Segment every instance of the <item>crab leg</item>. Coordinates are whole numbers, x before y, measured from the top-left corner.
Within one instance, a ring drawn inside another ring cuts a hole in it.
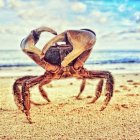
[[[22,104],[23,98],[22,100],[22,95],[20,87],[22,87],[23,82],[26,80],[36,77],[37,76],[25,76],[23,77],[18,79],[14,82],[13,87],[13,93],[15,102],[19,110],[20,110],[24,109],[22,108]]]
[[[38,76],[27,76],[20,78],[15,81],[13,85],[13,93],[15,102],[19,110],[23,111],[23,104],[22,103],[23,101],[21,88],[24,82],[29,79],[37,77]],[[43,94],[41,91],[40,91],[41,94],[43,98],[44,98],[49,102],[50,101],[47,97],[47,93],[45,93],[45,90]],[[36,105],[42,105],[44,104],[37,103],[31,100],[30,99],[30,103]],[[43,85],[42,86],[42,81],[39,85],[39,91],[41,89]],[[46,83],[47,85],[47,82]]]
[[[96,89],[95,96],[92,100],[92,101],[88,103],[95,103],[96,101],[101,95],[103,87],[103,79],[101,79],[98,84]]]
[[[82,81],[80,88],[80,92],[79,93],[76,97],[76,99],[80,99],[80,96],[85,88],[86,81],[85,77]]]
[[[46,78],[42,81],[41,82],[39,85],[39,89],[41,94],[43,98],[47,100],[49,102],[51,102],[50,99],[49,99],[47,94],[43,88],[43,85],[50,83],[51,81],[52,80]]]
[[[26,115],[27,119],[29,122],[30,123],[32,123],[30,117],[30,111],[29,113],[30,107],[30,93],[29,88],[30,88],[37,84],[42,80],[44,79],[44,75],[42,76],[36,77],[28,80],[28,79],[23,83],[22,87],[22,91],[23,105],[23,110]]]
[[[89,71],[85,70],[85,73],[89,73],[89,75],[85,77],[91,79],[98,78],[102,78],[106,79],[106,93],[105,95],[106,97],[102,106],[100,110],[101,111],[103,111],[106,107],[111,99],[111,98],[113,95],[114,84],[114,80],[112,74],[110,72],[106,71]],[[99,97],[102,90],[103,81],[101,80],[98,85],[96,91],[96,97],[92,99],[94,100],[91,101],[91,103],[94,103]]]

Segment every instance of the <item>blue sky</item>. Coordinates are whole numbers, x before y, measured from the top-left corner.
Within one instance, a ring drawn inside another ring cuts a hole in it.
[[[33,29],[42,26],[48,26],[53,28],[59,33],[67,29],[76,29],[87,28],[91,29],[95,31],[97,35],[97,42],[94,49],[124,49],[122,50],[130,49],[134,50],[135,49],[140,49],[140,0],[0,0],[0,49],[20,49],[19,46],[21,40]],[[50,37],[49,33],[41,36],[42,38],[39,45],[43,46]]]

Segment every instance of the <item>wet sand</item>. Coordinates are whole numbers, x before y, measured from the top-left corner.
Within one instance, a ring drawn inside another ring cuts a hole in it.
[[[115,74],[115,88],[113,97],[106,109],[103,112],[99,111],[105,97],[103,92],[101,97],[97,101],[95,104],[86,104],[92,100],[91,96],[94,96],[95,90],[98,80],[88,80],[84,92],[82,93],[81,100],[76,100],[74,96],[78,95],[81,80],[70,79],[64,80],[54,81],[49,84],[44,86],[44,88],[48,93],[49,97],[52,102],[48,104],[41,96],[39,93],[37,86],[31,89],[31,100],[41,103],[45,103],[45,105],[39,106],[31,105],[31,117],[34,122],[33,124],[29,124],[26,119],[24,114],[18,110],[14,102],[12,91],[12,87],[13,83],[17,77],[16,76],[10,77],[4,77],[4,76],[0,78],[0,139],[9,140],[18,140],[22,139],[24,140],[28,139],[39,140],[126,140],[136,140],[140,139],[140,78],[140,74]]]

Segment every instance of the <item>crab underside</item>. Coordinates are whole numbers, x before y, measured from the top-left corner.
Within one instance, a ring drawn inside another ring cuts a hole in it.
[[[19,109],[23,111],[25,113],[29,123],[32,123],[30,116],[30,104],[32,103],[36,105],[39,104],[30,100],[30,88],[38,84],[39,85],[38,87],[41,94],[43,98],[50,102],[50,100],[48,96],[46,91],[43,88],[43,86],[49,83],[53,80],[57,80],[62,79],[74,77],[80,79],[82,79],[82,81],[78,95],[77,94],[76,99],[79,99],[81,94],[83,91],[85,87],[86,81],[86,79],[100,79],[98,84],[97,85],[95,93],[95,98],[94,96],[90,103],[95,103],[97,99],[101,96],[103,85],[104,79],[105,81],[106,97],[102,106],[100,110],[104,110],[110,101],[113,94],[114,81],[111,73],[107,71],[94,71],[85,69],[83,65],[86,59],[82,59],[88,56],[91,50],[87,50],[82,53],[72,61],[65,67],[62,67],[61,64],[65,57],[73,51],[73,46],[70,44],[65,44],[61,45],[57,45],[57,44],[50,47],[46,52],[43,60],[38,57],[38,55],[32,52],[26,52],[36,63],[42,66],[46,65],[44,66],[45,70],[46,70],[44,74],[40,76],[25,76],[21,78],[17,79],[13,85],[13,89],[15,102]],[[55,69],[48,69],[48,67],[55,67]]]

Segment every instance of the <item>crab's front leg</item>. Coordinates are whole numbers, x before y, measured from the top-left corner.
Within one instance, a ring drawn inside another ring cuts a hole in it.
[[[25,81],[24,82],[22,86],[22,93],[23,103],[22,101],[23,107],[23,112],[24,112],[26,116],[28,121],[30,122],[28,123],[32,123],[30,116],[30,104],[32,103],[30,99],[30,93],[29,89],[35,85],[39,84],[39,89],[41,94],[43,98],[47,100],[49,103],[50,101],[50,99],[49,99],[47,94],[42,87],[44,85],[50,83],[53,78],[53,76],[51,74],[47,73],[44,74],[44,75],[37,77],[33,77],[35,78],[28,79]]]
[[[23,105],[22,104],[23,100],[22,95],[21,88],[24,82],[29,79],[37,77],[38,76],[25,76],[23,77],[18,79],[14,82],[13,86],[13,90],[14,100],[19,110],[23,110]]]
[[[30,79],[34,78],[38,76],[25,76],[23,77],[18,79],[14,82],[13,87],[13,92],[15,104],[16,104],[19,110],[23,111],[23,103],[22,105],[23,101],[22,92],[22,87],[25,81],[30,80],[28,79],[32,80]],[[43,86],[44,85],[49,83],[50,81],[51,83],[51,79],[46,78],[39,83],[39,90],[41,94],[42,97],[49,102],[50,102],[50,98],[49,100],[47,93],[44,91]],[[44,104],[33,102],[35,101],[30,100],[30,102],[34,105],[42,105]]]
[[[22,86],[22,93],[23,103],[22,101],[23,105],[23,111],[26,115],[27,119],[29,122],[30,123],[32,123],[30,116],[30,111],[29,113],[30,109],[30,103],[31,105],[30,98],[30,93],[29,88],[30,88],[39,83],[44,79],[44,75],[42,76],[36,77],[31,79],[27,79],[26,82],[25,80]]]

